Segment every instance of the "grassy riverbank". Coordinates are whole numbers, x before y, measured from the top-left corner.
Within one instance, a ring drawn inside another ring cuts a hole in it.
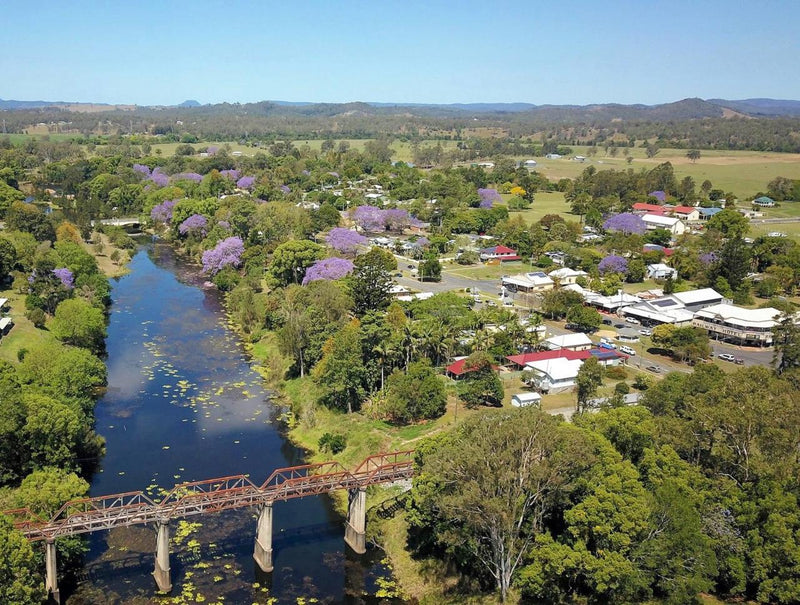
[[[474,412],[463,407],[453,393],[449,393],[446,413],[436,420],[405,426],[398,426],[370,417],[368,405],[362,412],[350,414],[335,411],[318,404],[321,390],[311,377],[283,379],[283,374],[290,364],[278,350],[275,334],[267,333],[260,341],[247,347],[260,366],[259,370],[290,411],[288,415],[288,436],[292,442],[306,450],[308,462],[336,460],[346,468],[353,469],[365,458],[378,452],[414,449],[420,440],[452,428],[456,423]],[[386,553],[402,594],[423,603],[486,603],[486,594],[468,601],[457,587],[464,586],[464,579],[454,572],[443,568],[440,561],[433,559],[416,559],[408,549],[408,525],[403,507],[394,507],[394,514],[385,519],[377,514],[381,505],[390,504],[403,492],[400,488],[375,486],[369,489],[367,504],[368,512],[367,539],[381,546]],[[324,433],[342,434],[347,438],[345,449],[337,455],[320,449],[319,441]],[[347,502],[345,493],[335,493],[334,498],[335,505],[342,514],[346,514]]]

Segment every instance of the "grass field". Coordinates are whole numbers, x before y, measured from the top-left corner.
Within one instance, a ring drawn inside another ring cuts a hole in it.
[[[33,345],[43,341],[51,341],[55,339],[49,331],[37,329],[25,316],[25,297],[12,290],[0,291],[0,298],[9,298],[7,305],[10,309],[7,315],[12,318],[14,324],[9,333],[0,339],[0,359],[14,363],[17,363],[17,352],[23,348],[29,348]]]

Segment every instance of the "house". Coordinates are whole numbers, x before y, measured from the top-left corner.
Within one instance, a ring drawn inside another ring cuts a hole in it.
[[[495,246],[489,247],[480,250],[480,258],[484,261],[494,260],[505,261],[512,261],[521,260],[521,257],[518,256],[516,250],[510,248],[502,245]]]
[[[755,206],[762,207],[762,208],[769,207],[773,207],[776,205],[774,200],[766,196],[762,196],[756,199],[751,203]]]
[[[549,153],[545,155],[546,159],[548,159],[552,160],[561,159],[563,156],[557,153]]]
[[[622,401],[623,405],[637,405],[642,397],[642,393],[635,392],[637,393],[629,393],[622,396]],[[599,408],[610,403],[611,399],[607,397],[597,398],[589,399],[586,403],[587,407],[592,408]]]
[[[677,280],[678,274],[677,270],[663,263],[647,264],[647,279],[665,280],[670,277]]]
[[[648,203],[634,203],[632,207],[633,212],[639,214],[663,214],[666,212],[667,208],[661,205]]]
[[[643,215],[642,219],[645,223],[647,230],[664,229],[668,231],[674,236],[683,234],[685,232],[686,228],[685,224],[678,218],[674,217],[669,217],[657,214],[648,213]]]
[[[468,373],[476,370],[478,368],[466,366],[467,356],[462,356],[460,357],[456,357],[454,362],[446,367],[446,371],[447,375],[456,380],[461,378]],[[499,366],[492,366],[492,370],[498,370]]]
[[[640,336],[637,330],[629,327],[621,328],[617,331],[617,340],[621,342],[630,343],[635,343],[640,341]]]
[[[505,358],[510,362],[509,366],[513,369],[518,370],[525,370],[528,364],[535,361],[545,361],[551,359],[562,358],[572,360],[578,359],[583,360],[588,359],[592,354],[590,350],[584,350],[578,351],[563,349],[558,350],[552,350],[540,351],[508,356]]]
[[[524,392],[512,396],[511,401],[511,405],[514,407],[522,407],[531,406],[540,407],[542,397],[540,393],[536,392]]]
[[[530,160],[525,160],[522,164],[523,167],[530,170],[535,169],[537,166],[537,162],[532,159],[528,159]]]
[[[552,359],[531,362],[525,367],[534,373],[534,383],[542,392],[559,392],[567,390],[575,386],[575,382],[583,360],[577,359],[572,360],[564,358],[556,358]]]
[[[555,336],[545,339],[543,343],[546,348],[552,350],[559,350],[563,349],[577,351],[588,350],[592,348],[593,344],[590,338],[585,333],[571,333]]]
[[[392,297],[398,297],[410,294],[410,290],[404,286],[399,284],[395,284],[391,286],[389,291]]]
[[[493,169],[495,165],[494,163],[489,161],[484,161],[486,162],[479,162],[477,165],[482,168],[487,169]]]
[[[574,270],[567,267],[563,267],[555,270],[549,273],[550,278],[558,281],[559,285],[563,286],[573,284],[575,284],[579,277],[588,277],[588,273],[581,270]]]
[[[675,217],[685,221],[696,221],[700,220],[700,216],[699,209],[694,207],[686,206],[677,206],[672,209],[672,215]]]
[[[561,251],[552,251],[544,253],[544,256],[549,257],[554,264],[564,265],[566,260],[566,254]]]
[[[703,207],[697,209],[699,213],[699,219],[702,221],[707,220],[719,212],[720,212],[724,209],[718,207],[706,208],[701,208]]]
[[[770,346],[773,340],[772,330],[779,320],[781,312],[774,308],[747,309],[730,304],[719,304],[706,307],[696,312],[692,325],[707,330],[710,336],[720,339],[729,340],[741,345]]]
[[[652,197],[658,200],[659,202],[664,203],[666,202],[667,196],[666,192],[659,190],[649,192],[648,197]]]
[[[0,310],[4,309],[6,306],[8,302],[8,299],[6,298],[0,298]]]
[[[577,155],[573,157],[572,160],[575,161],[583,163],[587,159],[585,156],[579,155]]]
[[[601,348],[594,348],[589,351],[591,356],[597,358],[601,366],[616,366],[623,362],[628,357],[616,350]]]
[[[501,285],[511,292],[520,292],[527,293],[548,291],[554,288],[554,282],[549,276],[542,272],[530,272],[532,273],[518,274],[501,278]]]

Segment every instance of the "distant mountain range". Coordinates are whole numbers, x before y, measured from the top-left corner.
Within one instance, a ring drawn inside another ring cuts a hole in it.
[[[262,115],[277,114],[324,115],[329,116],[354,113],[383,115],[406,113],[427,116],[501,115],[520,114],[528,118],[551,122],[563,122],[573,120],[640,120],[649,121],[694,119],[708,117],[732,117],[738,115],[756,117],[800,116],[800,101],[759,98],[736,100],[690,98],[670,103],[652,105],[636,104],[542,105],[527,103],[462,103],[444,104],[359,102],[345,103],[323,103],[276,101],[241,104],[222,103],[213,105],[201,105],[197,100],[187,100],[174,106],[143,106],[55,101],[38,101],[0,100],[0,110],[64,110],[81,112],[170,110],[199,111],[205,113],[232,113],[238,111]]]

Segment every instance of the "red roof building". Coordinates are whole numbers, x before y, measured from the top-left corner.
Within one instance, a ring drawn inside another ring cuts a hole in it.
[[[465,366],[468,357],[464,357],[458,360],[446,367],[446,373],[455,379],[457,379],[468,373],[476,370],[477,368]],[[499,369],[496,365],[491,367],[495,370]]]
[[[664,214],[667,209],[663,206],[657,204],[641,203],[634,203],[632,207],[634,211],[647,213],[654,214]]]
[[[496,259],[502,261],[509,261],[522,260],[517,254],[517,251],[508,247],[501,245],[485,248],[480,251],[480,257],[483,261]]]
[[[517,366],[523,370],[527,363],[559,358],[564,358],[569,360],[582,359],[588,359],[591,355],[590,350],[577,351],[563,349],[559,350],[552,350],[535,352],[509,356],[505,358]]]

